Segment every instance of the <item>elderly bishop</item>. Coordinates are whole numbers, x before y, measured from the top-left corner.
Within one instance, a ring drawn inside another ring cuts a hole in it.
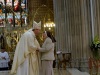
[[[34,28],[30,29],[23,34],[20,39],[16,47],[15,53],[14,56],[13,63],[11,71],[11,74],[18,75],[39,75],[39,60],[38,62],[39,58],[38,55],[37,50],[40,46],[36,38],[36,37],[40,32],[41,26],[41,22],[37,23],[34,21],[33,26],[33,27]]]

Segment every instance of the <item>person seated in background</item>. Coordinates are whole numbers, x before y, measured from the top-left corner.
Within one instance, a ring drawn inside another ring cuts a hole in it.
[[[10,61],[8,53],[5,51],[5,48],[2,48],[0,54],[0,71],[3,70],[8,70],[9,69],[8,62]]]

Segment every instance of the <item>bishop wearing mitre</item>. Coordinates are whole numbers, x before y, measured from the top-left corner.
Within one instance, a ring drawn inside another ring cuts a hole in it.
[[[23,34],[20,39],[16,47],[15,53],[14,56],[13,63],[12,67],[11,72],[12,75],[39,75],[39,54],[38,56],[37,50],[40,46],[36,38],[36,36],[40,33],[41,27],[41,22],[38,23],[34,21],[33,26],[33,27],[34,28],[30,29]]]

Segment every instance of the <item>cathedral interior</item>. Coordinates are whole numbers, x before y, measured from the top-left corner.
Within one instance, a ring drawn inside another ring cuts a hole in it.
[[[9,55],[11,62],[13,61],[14,54],[16,46],[22,34],[33,26],[33,21],[40,22],[41,20],[41,24],[42,32],[46,30],[48,30],[52,32],[55,37],[57,42],[56,43],[54,55],[55,53],[55,58],[53,65],[55,75],[100,75],[100,30],[100,7],[100,0],[0,0],[0,49],[5,48]],[[39,41],[39,42],[41,46],[43,39],[42,41],[41,33],[37,38]],[[4,75],[10,75],[8,71],[7,74]],[[12,65],[10,62],[10,66]]]

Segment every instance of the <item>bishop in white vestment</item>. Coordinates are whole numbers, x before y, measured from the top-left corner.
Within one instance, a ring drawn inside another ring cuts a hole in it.
[[[16,47],[14,58],[12,67],[11,74],[22,75],[39,75],[39,62],[38,59],[39,61],[39,56],[37,52],[37,48],[41,47],[40,46],[36,38],[36,35],[38,35],[40,31],[41,27],[41,23],[38,23],[34,22],[33,27],[33,29],[31,29],[24,33],[20,39]]]

